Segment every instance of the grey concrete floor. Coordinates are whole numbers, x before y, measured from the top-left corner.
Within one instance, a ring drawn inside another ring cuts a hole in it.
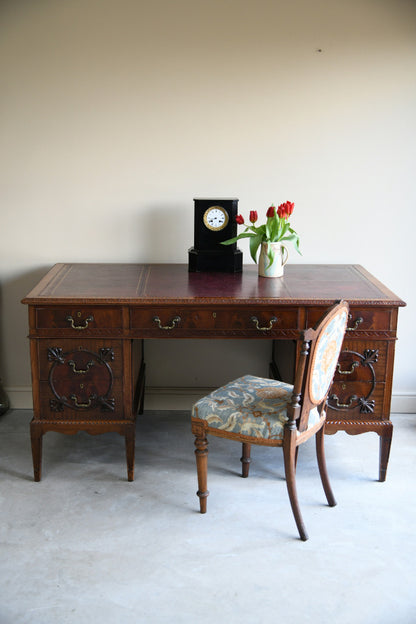
[[[310,539],[305,544],[299,540],[286,493],[281,450],[254,447],[250,479],[240,479],[240,445],[212,437],[210,445],[208,514],[199,515],[193,447],[188,414],[181,412],[149,412],[140,417],[137,425],[136,480],[127,483],[123,439],[116,434],[66,436],[54,433],[44,435],[43,480],[33,483],[29,435],[30,411],[14,410],[0,418],[0,624],[168,623],[259,623],[414,624],[416,620],[416,514],[415,477],[416,415],[392,415],[395,428],[387,482],[378,483],[378,438],[374,433],[350,437],[343,433],[326,437],[327,463],[338,507],[327,508],[317,471],[313,441],[301,447],[298,465],[298,493]]]

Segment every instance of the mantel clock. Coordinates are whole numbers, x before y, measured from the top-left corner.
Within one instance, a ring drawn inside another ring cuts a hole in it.
[[[237,224],[235,219],[238,208],[238,199],[234,198],[220,199],[194,198],[194,246],[188,250],[190,272],[207,271],[232,272],[242,272],[242,253],[237,247],[236,243],[227,246],[221,245],[221,242],[237,236]]]

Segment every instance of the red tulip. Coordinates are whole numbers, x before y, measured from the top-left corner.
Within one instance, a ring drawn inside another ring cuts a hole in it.
[[[294,203],[292,202],[287,201],[286,204],[286,210],[287,216],[290,216],[292,214],[294,207]]]
[[[258,217],[257,211],[253,210],[250,212],[249,218],[250,222],[254,224],[257,221]]]
[[[292,214],[294,207],[294,203],[287,201],[279,206],[277,211],[280,218],[284,218],[286,219]]]
[[[235,218],[236,223],[240,225],[243,225],[244,223],[244,219],[242,215],[237,215]]]
[[[275,210],[276,210],[274,205],[271,205],[268,209],[266,215],[267,218],[271,218],[275,216]]]

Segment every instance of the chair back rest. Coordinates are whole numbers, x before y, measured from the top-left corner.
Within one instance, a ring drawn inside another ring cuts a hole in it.
[[[347,325],[349,309],[348,302],[341,301],[330,308],[315,327],[304,332],[303,337],[302,351],[294,387],[294,395],[298,394],[297,401],[300,409],[294,416],[297,421],[297,426],[300,431],[307,429],[310,411],[317,406],[320,412],[324,409],[326,400],[335,372],[343,341]]]

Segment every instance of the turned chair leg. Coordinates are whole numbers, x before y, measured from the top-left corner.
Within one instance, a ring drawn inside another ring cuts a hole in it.
[[[207,505],[207,499],[209,492],[207,489],[207,476],[208,454],[208,441],[206,437],[201,437],[197,435],[195,441],[196,450],[195,451],[197,469],[198,485],[198,489],[197,493],[200,503],[200,513],[206,513]]]
[[[308,540],[308,536],[301,513],[298,501],[296,483],[296,447],[294,443],[289,441],[288,443],[283,446],[284,461],[286,482],[291,506],[292,510],[299,533],[301,540],[304,541]]]
[[[240,460],[242,464],[242,477],[244,478],[248,477],[249,473],[249,469],[251,461],[251,444],[247,443],[242,443],[242,456]]]
[[[316,450],[319,470],[323,487],[329,506],[333,507],[337,504],[332,491],[327,471],[324,447],[324,426],[316,434],[315,438],[316,440]]]

